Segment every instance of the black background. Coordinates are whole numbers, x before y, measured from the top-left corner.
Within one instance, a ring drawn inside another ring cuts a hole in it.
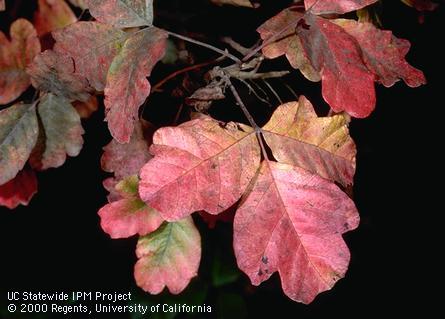
[[[433,141],[440,133],[440,115],[443,104],[440,99],[445,52],[441,43],[444,38],[444,6],[425,16],[424,24],[417,24],[418,12],[395,1],[383,1],[383,27],[392,30],[396,36],[410,40],[413,46],[407,58],[411,64],[424,71],[429,83],[413,90],[400,81],[391,88],[377,87],[377,109],[368,119],[352,121],[351,133],[357,144],[358,153],[354,192],[354,199],[361,215],[361,226],[345,236],[352,253],[350,268],[346,276],[331,291],[323,293],[309,306],[292,302],[282,294],[277,275],[257,289],[249,288],[246,276],[226,289],[241,294],[247,302],[249,318],[262,317],[287,313],[288,317],[305,318],[386,316],[389,312],[398,315],[415,311],[427,312],[432,304],[426,284],[434,284],[436,275],[433,266],[435,257],[429,248],[436,234],[430,230],[441,210],[431,208],[438,190],[431,186],[430,178],[439,178],[438,153],[442,145]],[[51,291],[58,290],[82,290],[125,291],[136,290],[132,273],[135,260],[134,249],[136,239],[112,240],[101,230],[96,212],[106,201],[106,192],[100,183],[106,175],[100,169],[101,149],[110,139],[101,110],[84,123],[85,144],[80,156],[68,160],[63,167],[39,173],[39,191],[28,207],[20,207],[13,211],[0,207],[0,271],[1,305],[6,297],[6,291],[17,290]],[[247,42],[255,40],[253,31],[257,25],[275,13],[283,1],[266,4],[255,17],[250,10],[235,8],[221,8],[204,5],[202,1],[165,1],[159,4],[158,25],[184,32],[178,25],[184,25],[196,32],[204,30],[210,34],[228,34]],[[322,104],[319,84],[313,84],[296,77],[292,86],[298,91],[306,93],[315,104]],[[198,221],[204,240],[208,240],[199,274],[206,278],[206,254],[220,237],[208,233],[204,224]],[[13,16],[28,16],[33,9],[33,3],[24,0]],[[0,13],[0,24],[4,32],[12,20],[6,13]],[[168,118],[170,110],[165,105],[154,116],[162,125],[163,115]],[[161,95],[152,99],[161,103],[163,99]],[[207,303],[212,304],[211,290]],[[6,1],[9,8],[13,1]],[[225,112],[214,110],[217,115]]]

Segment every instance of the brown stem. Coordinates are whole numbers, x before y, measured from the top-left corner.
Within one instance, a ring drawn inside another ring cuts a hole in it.
[[[230,89],[237,103],[240,107],[250,124],[254,129],[255,130],[255,134],[259,143],[263,157],[268,160],[268,155],[262,139],[262,129],[258,126],[250,113],[241,98],[238,92],[232,83],[229,76],[226,75],[224,79],[224,80]]]
[[[186,67],[182,69],[176,71],[172,73],[163,79],[153,86],[152,90],[155,91],[159,91],[160,87],[161,87],[167,82],[173,78],[181,74],[197,69],[222,61],[222,60],[227,57],[224,56],[219,58],[208,61],[198,64]]]
[[[239,64],[243,63],[242,62],[241,60],[226,50],[222,50],[212,45],[193,39],[170,31],[164,30],[165,31],[170,35],[172,36],[183,40],[209,49],[221,54],[222,55],[230,59]]]
[[[243,62],[247,61],[266,46],[271,44],[277,40],[286,32],[290,29],[294,29],[305,15],[311,12],[312,8],[321,0],[317,0],[306,11],[304,15],[295,21],[287,25],[282,29],[273,35],[265,41],[264,40],[262,44],[251,50],[251,52],[246,55],[242,60]]]

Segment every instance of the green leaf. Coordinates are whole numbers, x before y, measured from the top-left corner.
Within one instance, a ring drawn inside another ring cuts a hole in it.
[[[65,162],[67,155],[72,156],[77,156],[82,148],[83,144],[83,140],[82,135],[84,131],[81,125],[80,116],[67,99],[48,93],[42,97],[42,99],[38,106],[38,113],[41,120],[44,136],[43,141],[44,145],[39,145],[40,152],[31,158],[31,163],[34,168],[43,170],[44,169],[59,167]]]
[[[155,294],[160,293],[166,286],[172,294],[178,294],[184,290],[190,281],[197,273],[201,257],[201,240],[200,235],[191,217],[187,217],[179,221],[171,223],[165,223],[159,227],[156,231],[146,236],[140,238],[137,245],[136,253],[139,259],[135,266],[135,276],[136,282],[141,288],[150,293]]]
[[[6,109],[0,111],[0,185],[4,184],[15,177],[19,171],[23,168],[31,153],[36,143],[38,135],[38,123],[34,104],[16,104]]]

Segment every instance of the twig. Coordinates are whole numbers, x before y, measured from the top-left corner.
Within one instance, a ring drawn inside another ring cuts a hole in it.
[[[306,11],[304,15],[293,22],[287,25],[282,29],[270,37],[260,45],[250,51],[242,60],[244,62],[249,60],[250,59],[257,53],[265,47],[273,43],[280,38],[283,34],[284,33],[291,29],[294,29],[305,16],[306,14],[310,13],[312,9],[320,0],[316,0]]]
[[[268,155],[263,142],[262,135],[262,129],[258,126],[250,113],[246,107],[239,94],[234,86],[231,81],[229,76],[226,74],[224,78],[224,80],[227,85],[230,89],[237,103],[240,107],[250,124],[254,129],[255,130],[255,134],[260,145],[261,150],[264,158],[268,160]]]
[[[280,104],[283,104],[283,102],[279,95],[278,94],[271,85],[271,84],[267,82],[267,81],[263,79],[264,80],[262,80],[273,94],[276,98]]]
[[[255,130],[256,131],[260,131],[261,129],[256,123],[255,121],[247,109],[239,94],[235,88],[228,75],[225,75],[224,80],[227,85],[230,89],[237,103],[240,107],[250,124]]]
[[[243,55],[247,55],[250,51],[251,49],[243,46],[237,42],[235,41],[230,37],[224,37],[220,40],[225,43],[229,45],[235,50]]]
[[[193,39],[186,36],[175,33],[170,31],[164,30],[165,31],[170,35],[174,37],[178,38],[191,43],[207,48],[221,54],[222,55],[230,59],[239,64],[243,63],[242,62],[241,60],[226,50],[222,50],[212,45]]]
[[[238,74],[233,74],[232,78],[233,77],[234,77],[238,79],[261,79],[278,78],[286,75],[290,73],[289,71],[272,71],[270,72],[259,73],[251,72],[238,72]]]
[[[242,79],[237,79],[246,86],[249,90],[249,94],[252,93],[254,94],[256,98],[262,102],[271,106],[271,102],[265,99],[264,99],[258,95],[258,94],[247,81]],[[264,90],[260,89],[264,92],[265,94]]]
[[[268,102],[269,105],[271,106],[271,105],[268,94],[267,93],[258,83],[255,82],[257,81],[251,80],[250,81],[254,86],[255,84],[255,87],[261,91],[266,98]]]
[[[298,99],[299,97],[297,93],[282,79],[280,77],[280,80],[284,86],[288,89],[295,98]]]
[[[216,63],[220,62],[226,58],[226,56],[222,56],[222,57],[208,61],[198,64],[190,66],[187,67],[176,71],[172,73],[160,81],[155,85],[153,86],[152,90],[155,91],[159,91],[160,87],[161,87],[167,82],[173,78],[181,74],[197,69]]]

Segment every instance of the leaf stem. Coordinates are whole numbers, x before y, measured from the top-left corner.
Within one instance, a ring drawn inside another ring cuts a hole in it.
[[[214,51],[230,59],[239,64],[243,63],[242,62],[241,60],[232,54],[227,51],[227,49],[225,50],[220,49],[212,45],[190,38],[186,36],[169,31],[164,29],[165,32],[172,36],[197,45],[201,46]]]
[[[267,151],[266,150],[263,142],[262,135],[262,129],[258,126],[250,113],[241,98],[238,92],[231,81],[229,76],[225,75],[224,80],[227,85],[230,89],[237,103],[240,107],[250,124],[254,129],[255,130],[255,134],[260,145],[261,151],[265,159],[268,159]]]

